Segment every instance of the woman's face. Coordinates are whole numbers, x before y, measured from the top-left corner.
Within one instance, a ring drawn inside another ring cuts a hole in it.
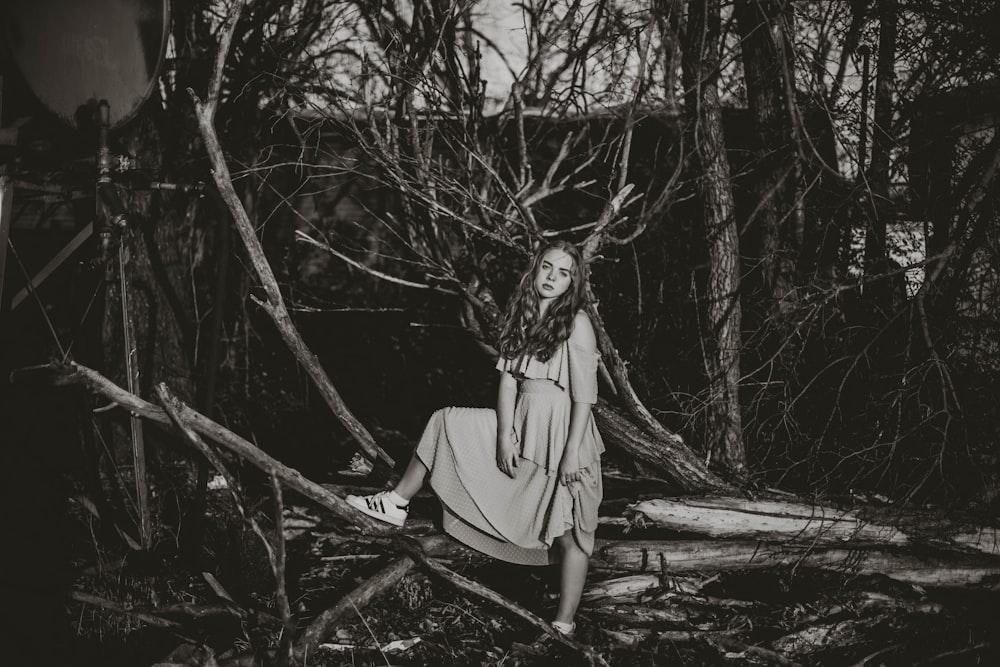
[[[535,289],[544,305],[546,305],[567,292],[572,284],[574,264],[573,257],[561,250],[554,248],[545,252],[537,269],[534,281]]]

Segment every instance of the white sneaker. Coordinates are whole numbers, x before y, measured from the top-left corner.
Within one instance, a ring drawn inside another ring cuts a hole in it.
[[[408,505],[400,507],[392,503],[387,496],[389,491],[384,491],[372,495],[364,496],[349,495],[345,498],[346,502],[360,511],[372,517],[397,526],[403,526],[408,514]]]
[[[551,624],[554,629],[561,634],[568,637],[572,637],[576,629],[576,623],[567,623],[556,621],[552,621]]]

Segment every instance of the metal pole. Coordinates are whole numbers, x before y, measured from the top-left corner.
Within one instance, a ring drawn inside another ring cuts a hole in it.
[[[143,431],[141,418],[134,413],[130,413],[129,421],[132,442],[133,464],[137,505],[139,516],[140,544],[147,549],[151,546],[151,522]],[[118,251],[119,259],[119,278],[126,379],[128,392],[138,395],[139,385],[139,372],[133,322],[129,301],[128,281],[126,275],[127,252],[125,231],[120,234]]]
[[[138,395],[139,385],[139,371],[133,319],[129,302],[129,291],[127,275],[128,248],[126,244],[128,231],[124,212],[120,210],[106,210],[105,214],[98,216],[102,223],[100,231],[102,257],[108,254],[112,231],[118,232],[118,268],[121,316],[126,382],[128,392]],[[151,545],[152,533],[143,431],[141,418],[133,412],[129,414],[133,461],[133,468],[140,539],[143,548],[148,549]],[[105,198],[119,204],[111,178],[112,162],[108,138],[110,116],[108,103],[103,100],[99,103],[99,133],[97,197],[99,207],[104,193]],[[107,209],[115,208],[108,204]]]

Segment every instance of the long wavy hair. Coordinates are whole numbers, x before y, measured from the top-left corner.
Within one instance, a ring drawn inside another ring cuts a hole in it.
[[[579,249],[567,241],[556,241],[541,248],[534,256],[528,268],[522,276],[516,289],[509,302],[498,345],[501,355],[507,358],[516,358],[522,355],[533,355],[541,361],[549,360],[561,344],[569,338],[577,312],[587,304],[586,267]],[[561,251],[572,257],[571,284],[568,290],[554,300],[543,317],[540,312],[540,300],[534,282],[545,254],[553,249]]]

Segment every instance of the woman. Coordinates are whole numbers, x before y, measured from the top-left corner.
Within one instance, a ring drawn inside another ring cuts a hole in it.
[[[576,628],[574,619],[585,582],[602,495],[600,456],[605,447],[593,421],[592,406],[596,402],[598,353],[592,324],[583,309],[586,303],[586,270],[576,246],[558,241],[537,253],[512,296],[499,342],[500,358],[496,367],[501,372],[496,409],[450,407],[438,411],[431,417],[411,461],[394,489],[369,496],[347,496],[347,502],[366,514],[401,527],[407,515],[409,502],[427,478],[443,505],[443,527],[452,537],[491,556],[514,563],[541,565],[560,560],[560,599],[552,627],[568,635]]]

